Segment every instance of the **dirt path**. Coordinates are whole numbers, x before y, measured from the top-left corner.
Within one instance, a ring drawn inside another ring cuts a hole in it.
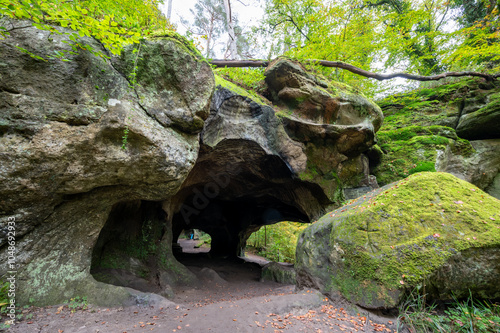
[[[10,328],[9,332],[23,333],[38,332],[70,333],[125,332],[206,332],[228,333],[239,332],[395,332],[394,319],[379,317],[364,311],[358,315],[357,310],[347,304],[333,303],[318,292],[313,290],[296,291],[294,285],[284,285],[269,281],[260,281],[260,264],[239,259],[211,259],[204,249],[194,249],[193,253],[183,253],[178,259],[200,278],[200,285],[194,288],[176,288],[176,296],[171,303],[163,308],[148,307],[106,308],[91,306],[87,309],[72,313],[67,305],[25,309],[24,317],[32,314],[32,318],[23,320]],[[250,258],[262,262],[266,259],[258,257]]]

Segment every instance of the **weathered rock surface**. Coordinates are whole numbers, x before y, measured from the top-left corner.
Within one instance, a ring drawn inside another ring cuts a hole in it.
[[[397,306],[403,296],[415,288],[420,288],[424,285],[429,298],[447,300],[456,297],[467,297],[470,290],[475,297],[495,298],[500,296],[498,277],[500,270],[500,201],[486,194],[476,187],[447,173],[418,173],[404,180],[383,187],[353,201],[335,211],[329,213],[305,230],[299,239],[296,258],[297,281],[299,286],[315,287],[331,297],[342,295],[352,302],[367,308],[392,308]]]
[[[127,68],[131,61],[126,50],[123,58],[109,62],[84,51],[67,55],[69,62],[56,60],[40,61],[19,52],[14,45],[25,48],[40,56],[48,58],[55,51],[71,51],[68,35],[51,35],[32,27],[13,29],[0,50],[0,181],[1,261],[7,263],[7,222],[15,219],[16,236],[17,300],[21,305],[31,298],[39,304],[53,304],[77,295],[87,296],[90,302],[105,304],[127,302],[132,296],[127,289],[98,282],[90,275],[92,253],[100,232],[108,220],[120,224],[110,216],[122,202],[135,202],[139,208],[142,200],[155,201],[167,199],[177,191],[196,161],[199,144],[197,135],[182,133],[171,127],[185,129],[190,133],[201,130],[200,124],[207,115],[214,82],[210,66],[188,48],[175,36],[156,41],[146,41],[138,57],[153,58],[163,71],[150,72],[143,66],[136,76],[141,85],[139,96],[129,85],[126,72],[120,72],[115,68]],[[167,214],[159,203],[155,207],[155,219],[151,222],[157,226],[156,251],[163,249],[157,273],[169,281],[182,280],[190,273],[171,256],[171,234],[167,226]],[[128,234],[127,242],[141,238],[141,226],[144,222],[138,209],[137,219],[129,222],[139,234]],[[164,75],[176,73],[186,76],[187,70],[192,81],[191,87],[184,78],[166,83]],[[83,39],[94,48],[105,52],[95,40]],[[161,266],[161,259],[171,264],[170,271]],[[173,109],[182,118],[169,119]],[[182,60],[182,70],[174,63],[175,59]],[[155,288],[160,289],[166,286],[161,280]],[[138,255],[143,261],[151,253]],[[8,267],[3,265],[0,275],[5,274]],[[155,103],[167,111],[160,113]],[[156,95],[156,103],[148,101]],[[13,23],[26,26],[25,21]],[[175,102],[184,99],[185,104]]]
[[[248,95],[240,88],[218,77],[217,84],[211,106],[211,112],[201,136],[201,148],[198,160],[178,193],[171,202],[172,210],[176,213],[173,220],[174,238],[178,237],[183,229],[192,228],[203,230],[211,235],[211,254],[238,256],[244,247],[246,239],[261,226],[287,220],[306,222],[324,214],[325,207],[332,203],[317,184],[300,180],[296,175],[305,168],[306,156],[303,151],[303,145],[289,138],[272,108],[256,97]]]
[[[317,119],[316,123],[304,123],[300,129],[293,127],[300,122],[289,123],[287,117],[277,117],[273,109],[263,99],[217,76],[217,85],[211,105],[211,113],[205,124],[201,137],[202,146],[198,160],[176,197],[171,201],[172,211],[176,212],[173,222],[174,238],[185,228],[200,229],[212,235],[211,254],[238,255],[250,234],[261,226],[285,220],[294,221],[310,221],[324,214],[326,207],[340,204],[344,184],[334,172],[338,172],[346,184],[349,177],[363,178],[368,170],[368,158],[361,153],[373,144],[374,126],[367,121],[368,125],[340,125],[320,124],[325,119]],[[345,109],[350,118],[354,118],[352,110],[360,104],[354,103]],[[274,78],[268,78],[268,85],[274,85]],[[354,185],[364,184],[362,180],[356,179]],[[344,162],[329,165],[333,159]],[[302,72],[303,77],[311,77],[307,72]]]
[[[459,150],[455,149],[455,145],[449,145],[443,153],[439,155],[436,161],[436,170],[450,173],[461,179],[469,182],[477,186],[498,199],[500,199],[500,192],[497,184],[500,173],[500,139],[493,139],[491,140],[485,140],[469,141],[474,150],[465,154]]]
[[[382,124],[383,116],[377,105],[362,96],[359,92],[355,92],[347,86],[333,82],[327,83],[307,72],[301,64],[284,59],[278,59],[266,68],[266,82],[272,96],[273,101],[280,105],[285,106],[294,116],[318,125],[334,124],[339,125],[357,125],[363,123],[370,123],[376,132]]]
[[[383,116],[379,107],[351,88],[334,82],[326,83],[306,71],[301,65],[285,59],[278,59],[266,69],[266,80],[273,102],[281,109],[278,113],[282,120],[287,133],[292,139],[300,142],[304,145],[307,158],[306,169],[299,175],[303,179],[320,184],[331,201],[336,202],[342,201],[343,195],[342,188],[371,187],[374,183],[369,179],[368,158],[362,154],[375,144],[375,132],[382,126]]]
[[[296,284],[296,273],[294,268],[292,264],[286,264],[274,262],[265,265],[262,269],[262,273],[261,278],[265,280],[278,282],[285,284]]]
[[[468,105],[463,109],[456,128],[458,136],[470,140],[493,139],[500,138],[500,91],[492,94],[477,94],[475,99],[469,101]]]

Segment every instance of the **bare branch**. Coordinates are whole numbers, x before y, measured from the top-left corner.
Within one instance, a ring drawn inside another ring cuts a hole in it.
[[[405,73],[380,74],[371,72],[343,62],[334,61],[318,60],[310,59],[312,60],[304,60],[303,62],[320,65],[325,67],[338,68],[344,69],[356,74],[381,81],[399,77],[411,80],[422,81],[428,81],[439,80],[448,77],[457,77],[468,76],[481,77],[487,80],[492,81],[500,77],[500,74],[489,74],[469,71],[457,72],[450,72],[442,73],[437,75],[427,76]],[[269,61],[265,60],[211,60],[210,63],[217,67],[266,67],[269,65]]]

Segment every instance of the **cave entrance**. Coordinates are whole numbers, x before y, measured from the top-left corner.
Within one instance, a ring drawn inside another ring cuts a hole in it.
[[[93,249],[90,272],[97,281],[172,297],[175,288],[190,287],[207,278],[205,269],[211,269],[207,275],[222,282],[241,275],[244,269],[237,269],[235,264],[241,263],[248,237],[261,227],[283,221],[309,222],[315,217],[323,214],[325,208],[331,203],[318,185],[299,179],[281,157],[267,153],[255,141],[239,140],[223,140],[214,149],[202,145],[197,161],[176,195],[163,202],[140,200],[123,201],[114,205]],[[206,247],[191,254],[179,251],[179,238],[191,230],[199,242],[192,247],[198,246],[202,237],[210,240],[210,248]],[[260,272],[260,266],[251,272]]]
[[[92,259],[90,272],[96,280],[104,283],[133,288],[141,291],[161,293],[161,289],[157,272],[157,260],[161,242],[167,230],[166,214],[162,208],[162,202],[138,200],[117,203],[113,206],[106,222],[100,233],[92,253]]]
[[[309,222],[315,217],[324,214],[324,208],[331,203],[320,187],[316,184],[301,180],[280,156],[269,154],[263,148],[253,141],[236,139],[222,141],[213,148],[202,145],[198,159],[179,192],[170,202],[171,207],[173,239],[177,240],[184,229],[199,229],[211,236],[210,256],[215,257],[235,258],[243,255],[248,237],[262,226],[284,221]]]
[[[275,224],[262,226],[257,231],[253,232],[247,240],[245,252],[251,254],[263,257],[267,260],[277,262],[292,264],[295,262],[295,253],[297,241],[300,234],[307,226],[307,224],[284,221]]]

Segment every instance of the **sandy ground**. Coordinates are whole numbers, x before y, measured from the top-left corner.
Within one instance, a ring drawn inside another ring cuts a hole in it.
[[[37,332],[66,333],[131,332],[307,332],[396,332],[395,319],[377,316],[368,312],[360,310],[345,302],[333,302],[314,290],[305,290],[297,291],[293,285],[285,285],[260,279],[260,265],[267,263],[264,258],[252,255],[245,259],[211,259],[204,248],[194,249],[195,241],[186,241],[182,244],[185,253],[179,256],[180,261],[200,277],[201,284],[195,288],[176,288],[176,296],[170,305],[164,308],[147,307],[105,308],[90,305],[88,309],[71,312],[67,305],[26,308],[24,315],[32,318],[22,320],[6,331],[11,332],[24,333]]]

